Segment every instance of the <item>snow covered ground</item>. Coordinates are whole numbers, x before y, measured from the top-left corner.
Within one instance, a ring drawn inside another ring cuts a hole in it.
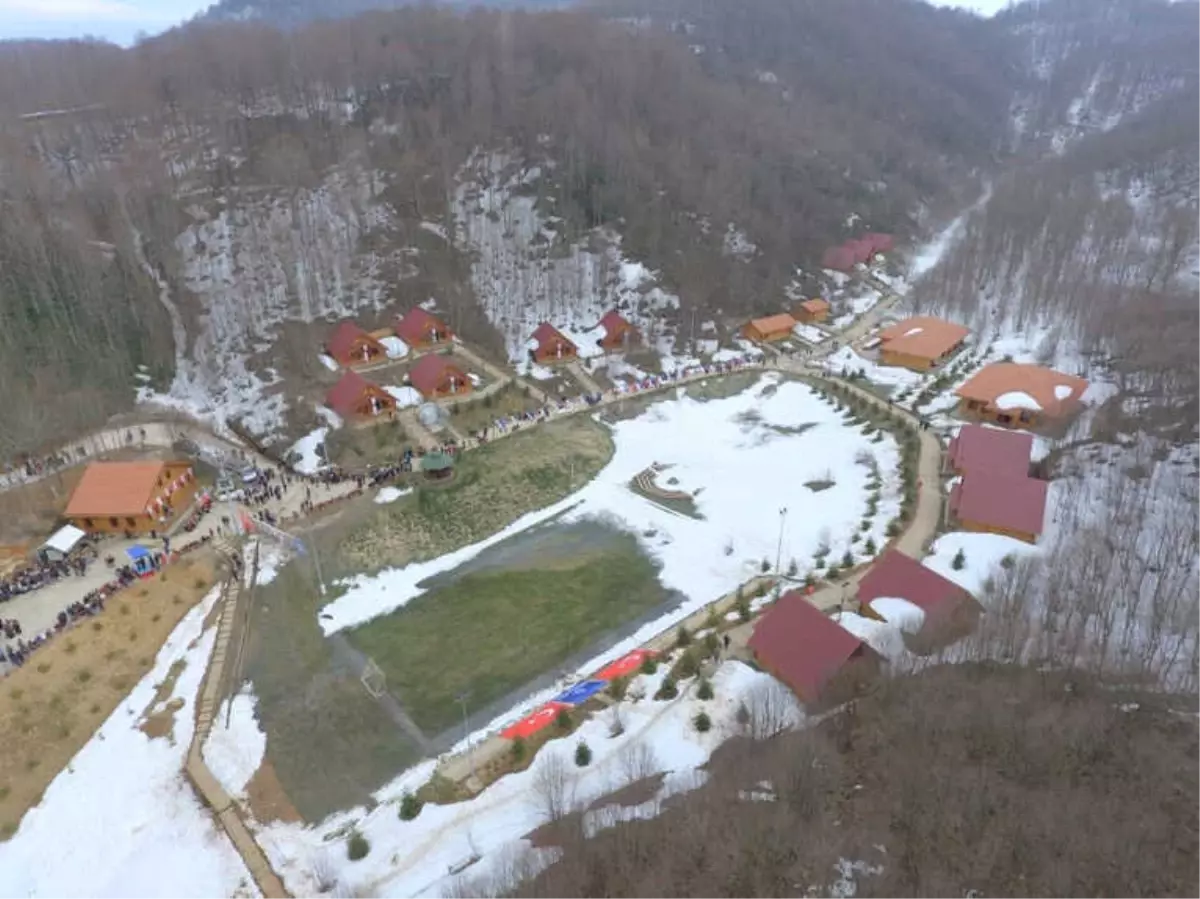
[[[922,561],[927,567],[957,584],[977,597],[981,595],[985,581],[994,574],[1006,557],[1017,558],[1037,555],[1043,552],[1041,548],[1010,537],[994,534],[962,532],[952,532],[939,537],[932,546],[930,555]],[[953,562],[960,549],[964,556],[964,566],[959,570],[955,570]]]
[[[383,389],[393,397],[396,401],[397,408],[404,408],[421,405],[424,400],[419,391],[415,388],[409,385],[399,386],[384,385]]]
[[[237,694],[223,703],[214,718],[212,728],[203,748],[203,758],[208,768],[230,795],[234,797],[243,795],[247,785],[261,764],[266,751],[266,737],[259,727],[256,715],[256,700],[251,685],[247,682]]]
[[[822,364],[825,369],[835,374],[845,375],[859,373],[868,380],[879,385],[906,388],[920,383],[925,379],[922,374],[900,367],[879,365],[857,354],[852,348],[844,346],[825,358]]]
[[[802,323],[798,323],[793,328],[793,333],[798,337],[812,344],[819,344],[828,339],[829,335],[824,331],[814,326]]]
[[[412,488],[399,488],[391,486],[385,486],[380,488],[373,501],[378,504],[385,504],[393,502],[406,495],[412,493]]]
[[[565,522],[593,516],[617,521],[639,537],[644,549],[662,565],[661,582],[687,596],[679,617],[730,591],[758,571],[763,560],[774,561],[780,534],[780,507],[793,509],[783,533],[783,564],[794,559],[803,575],[818,546],[827,541],[835,559],[848,550],[857,552],[869,537],[881,546],[886,540],[886,523],[899,512],[898,479],[886,476],[898,468],[898,450],[890,435],[875,444],[806,386],[766,373],[753,388],[731,398],[699,402],[682,395],[656,404],[637,418],[614,425],[615,456],[592,483],[558,503],[525,516],[492,537],[434,560],[348,580],[346,593],[322,609],[321,624],[327,633],[352,627],[401,607],[422,592],[418,584],[434,574],[453,569],[496,542],[561,514]],[[694,494],[699,519],[682,516],[654,505],[627,488],[632,478],[655,462],[669,465],[674,488]],[[869,469],[855,460],[859,455],[875,459],[885,476],[879,511],[857,543],[851,541],[865,512]],[[771,491],[746,490],[747,479],[774,471]],[[804,484],[828,477],[836,482],[828,489],[816,494]],[[811,424],[802,434],[788,432]]]
[[[476,154],[461,171],[454,199],[455,240],[475,254],[471,276],[473,287],[486,315],[504,336],[510,360],[522,368],[528,364],[525,344],[540,322],[548,321],[569,336],[586,354],[596,345],[592,333],[603,313],[620,306],[623,315],[640,329],[646,344],[669,353],[674,341],[674,329],[666,327],[658,313],[678,306],[678,298],[656,286],[656,273],[622,255],[619,235],[598,231],[593,235],[604,248],[595,251],[585,240],[563,248],[557,230],[558,219],[538,211],[536,198],[520,190],[543,180],[541,167],[525,167],[504,153]]]
[[[393,335],[382,338],[380,342],[385,348],[388,358],[393,359],[397,359],[405,357],[409,353],[409,348],[403,340]]]
[[[737,705],[757,690],[782,688],[768,676],[737,662],[726,662],[713,675],[714,699],[702,702],[689,694],[687,683],[680,685],[680,698],[671,701],[627,700],[619,709],[624,732],[611,737],[611,712],[602,713],[583,723],[570,738],[553,740],[542,749],[528,770],[502,778],[473,800],[444,806],[426,805],[413,821],[400,821],[395,803],[405,792],[414,791],[430,776],[430,764],[406,772],[375,795],[382,804],[370,813],[357,809],[336,815],[314,828],[275,823],[262,828],[261,839],[271,860],[294,895],[314,895],[313,862],[320,857],[336,871],[342,893],[391,897],[440,896],[457,887],[469,896],[497,888],[518,859],[540,866],[554,860],[554,852],[527,857],[531,844],[523,837],[548,821],[543,784],[558,771],[564,772],[561,801],[568,809],[580,808],[636,779],[659,773],[668,774],[657,797],[633,810],[611,805],[589,812],[584,825],[595,831],[623,817],[650,817],[667,796],[703,784],[704,774],[698,770],[720,744],[737,731]],[[365,835],[373,848],[360,862],[348,862],[342,841],[326,842],[331,835],[343,835],[352,825]],[[652,697],[667,669],[663,666],[654,676],[640,675],[630,683],[629,695]],[[577,743],[586,742],[592,751],[592,763],[581,769],[573,763]],[[699,733],[690,722],[701,709],[710,716],[713,726],[707,733]],[[792,726],[802,723],[802,712],[793,703],[789,709]],[[449,871],[471,862],[459,882]]]
[[[18,831],[6,842],[0,842],[0,896],[246,896],[258,894],[240,858],[188,784],[182,769],[194,728],[194,705],[217,628],[203,629],[204,619],[220,595],[215,589],[182,620],[160,650],[154,666],[48,788],[40,803],[25,816]],[[138,728],[147,709],[158,712],[175,701],[183,703],[173,714],[172,738],[152,738]],[[176,661],[185,664],[168,699],[155,704],[156,685],[166,681]]]

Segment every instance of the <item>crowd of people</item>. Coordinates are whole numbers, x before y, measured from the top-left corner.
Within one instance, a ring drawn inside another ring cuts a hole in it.
[[[94,556],[86,553],[82,553],[65,560],[51,560],[43,556],[35,561],[0,579],[0,602],[6,601],[56,582],[65,577],[74,575],[83,576]]]
[[[31,653],[77,621],[96,615],[103,611],[107,599],[136,580],[137,575],[130,566],[126,565],[117,570],[115,579],[99,588],[90,591],[81,599],[70,604],[58,613],[54,626],[34,634],[29,640],[23,639],[21,624],[15,620],[0,620],[0,629],[7,640],[12,641],[6,645],[0,658],[16,668],[23,665]]]

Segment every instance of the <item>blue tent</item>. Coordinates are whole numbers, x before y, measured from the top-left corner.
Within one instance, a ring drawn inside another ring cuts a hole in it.
[[[572,705],[577,705],[581,704],[591,697],[605,688],[606,681],[593,679],[577,683],[556,697],[552,701]]]
[[[152,568],[153,558],[151,551],[141,545],[135,545],[130,547],[125,551],[133,564],[133,568],[140,573],[144,573]]]

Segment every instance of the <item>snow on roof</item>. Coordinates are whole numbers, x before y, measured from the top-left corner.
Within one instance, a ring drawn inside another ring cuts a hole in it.
[[[1062,400],[1069,398],[1073,392],[1073,387],[1063,384],[1059,384],[1054,387],[1054,394],[1057,399]]]
[[[68,553],[85,535],[84,531],[74,526],[68,524],[58,530],[43,544],[44,548],[54,549],[64,554]]]
[[[1009,391],[996,397],[994,403],[997,408],[1005,410],[1012,409],[1023,409],[1041,411],[1042,407],[1032,396],[1022,391]]]
[[[1038,405],[1024,408],[1044,409],[1049,415],[1059,415],[1069,411],[1074,403],[1088,388],[1087,380],[1038,365],[1009,362],[1000,362],[987,365],[956,389],[955,393],[963,399],[992,404],[999,408],[1004,408],[999,400],[1007,394],[1021,393],[1033,399]],[[1064,396],[1058,388],[1069,387],[1072,392]]]
[[[910,633],[918,633],[924,625],[925,613],[921,608],[902,598],[894,597],[880,597],[870,601],[869,607],[889,623],[895,625],[905,632]]]
[[[402,408],[419,405],[423,402],[423,396],[417,389],[411,386],[393,386],[385,385],[383,389],[395,399],[398,408]]]
[[[907,330],[900,336],[907,336],[919,333],[923,331],[924,329],[920,327],[915,327]]]

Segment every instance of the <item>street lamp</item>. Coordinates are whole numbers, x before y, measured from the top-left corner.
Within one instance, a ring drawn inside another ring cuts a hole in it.
[[[469,690],[457,694],[456,699],[462,707],[463,718],[464,738],[466,745],[466,752],[470,763],[472,780],[476,780],[474,761],[471,751],[470,736],[468,725],[467,708],[466,704],[471,695]]]
[[[779,508],[780,522],[779,533],[777,547],[777,556],[775,569],[777,578],[781,576],[781,555],[785,521],[788,509],[785,507]]]

